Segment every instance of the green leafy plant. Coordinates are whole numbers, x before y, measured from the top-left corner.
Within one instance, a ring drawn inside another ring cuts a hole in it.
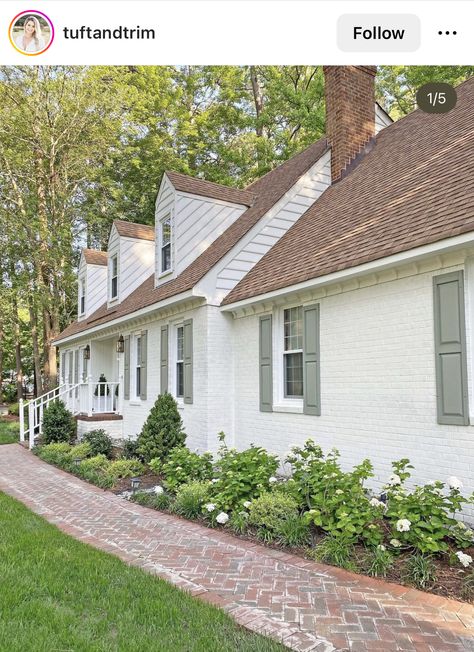
[[[82,437],[82,441],[89,444],[93,455],[102,454],[111,459],[113,443],[112,438],[102,429],[97,429],[85,433]]]
[[[437,580],[436,571],[436,567],[434,563],[432,555],[427,555],[418,553],[410,557],[407,562],[405,572],[405,578],[408,582],[421,589],[425,589],[432,585]]]
[[[235,510],[231,515],[229,521],[229,526],[232,530],[238,534],[242,534],[246,532],[248,528],[248,512],[243,510],[239,511]]]
[[[123,444],[122,457],[126,459],[131,459],[139,457],[138,450],[138,439],[133,439],[129,437],[125,440]]]
[[[180,485],[194,480],[199,481],[211,480],[213,474],[212,457],[212,453],[205,453],[202,455],[191,451],[183,446],[173,448],[164,464],[158,459],[151,461],[150,466],[156,473],[162,472],[165,478],[164,484],[170,491],[175,492]]]
[[[374,474],[371,462],[366,459],[350,472],[342,472],[339,463],[339,453],[335,448],[325,456],[321,448],[309,439],[302,448],[295,447],[287,460],[293,467],[293,479],[297,486],[300,498],[310,508],[305,514],[305,519],[333,537],[354,543],[360,541],[374,547],[382,541],[383,535],[381,524],[383,513],[383,504],[370,499],[364,487],[364,482]]]
[[[370,551],[365,561],[365,570],[367,574],[376,577],[385,577],[393,565],[394,557],[383,545],[379,545],[374,549]]]
[[[112,478],[115,483],[118,479],[125,478],[129,478],[141,475],[145,469],[144,465],[139,460],[133,459],[129,460],[125,459],[120,459],[110,463],[107,467],[106,470],[107,475]]]
[[[45,444],[56,442],[70,442],[76,437],[76,423],[71,413],[67,410],[65,404],[59,400],[50,403],[45,409],[43,415],[43,429],[42,442]]]
[[[78,468],[80,473],[86,473],[89,471],[106,471],[110,464],[109,460],[102,454],[94,456],[81,461]]]
[[[223,442],[219,451],[215,471],[215,481],[212,486],[213,499],[224,511],[231,511],[244,503],[257,497],[262,493],[269,490],[273,483],[269,481],[274,475],[279,465],[278,457],[268,453],[265,449],[253,446],[243,451],[226,448],[224,434],[222,432],[219,439]]]
[[[149,462],[155,458],[165,461],[170,451],[174,448],[184,444],[186,436],[184,431],[182,422],[175,399],[168,392],[160,395],[152,408],[148,417],[138,438],[137,452],[145,462]]]
[[[392,464],[393,472],[385,488],[388,507],[386,515],[392,525],[392,535],[405,545],[413,548],[423,554],[447,552],[449,548],[447,538],[452,537],[458,547],[467,547],[473,543],[469,538],[470,529],[459,526],[455,516],[461,509],[463,504],[473,500],[462,496],[458,488],[448,487],[443,483],[438,481],[414,487],[412,491],[408,491],[405,487],[406,480],[410,477],[410,473],[407,469],[413,468],[409,463],[409,459],[403,459]]]
[[[65,442],[59,442],[57,443],[53,443],[41,446],[35,452],[40,458],[46,462],[60,466],[62,466],[70,457],[71,451],[74,449],[71,445]]]
[[[303,546],[308,544],[310,537],[310,529],[308,524],[301,514],[290,514],[278,523],[275,529],[276,536],[281,543],[286,546]]]
[[[465,599],[470,601],[474,601],[474,570],[464,577],[462,583],[462,594]]]
[[[253,526],[260,529],[265,529],[275,533],[281,523],[291,516],[295,516],[298,514],[296,501],[293,498],[282,493],[275,493],[265,492],[252,501],[248,509],[249,514],[248,521],[249,525]]]
[[[354,552],[354,548],[351,538],[345,538],[340,535],[336,537],[329,535],[317,546],[309,551],[308,555],[317,561],[341,567],[350,570],[356,570],[356,565],[353,560]]]
[[[173,506],[175,512],[188,518],[195,518],[201,514],[203,509],[204,503],[209,499],[209,483],[205,482],[193,482],[181,485],[176,494],[176,499]]]
[[[93,451],[90,445],[86,442],[81,442],[83,443],[78,444],[71,449],[70,454],[71,460],[76,459],[84,459],[93,455]]]
[[[165,510],[169,508],[171,501],[170,496],[164,492],[159,494],[141,491],[137,491],[131,496],[130,500],[143,506],[146,506],[154,509],[161,510]]]

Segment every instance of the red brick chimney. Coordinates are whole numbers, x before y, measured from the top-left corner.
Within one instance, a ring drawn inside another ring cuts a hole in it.
[[[375,134],[375,85],[374,80],[376,72],[376,66],[324,66],[325,79],[326,133],[331,149],[331,170],[332,182],[339,180],[347,167]]]

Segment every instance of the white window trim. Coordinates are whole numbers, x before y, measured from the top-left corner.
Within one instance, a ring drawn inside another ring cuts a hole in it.
[[[272,336],[273,360],[273,411],[277,412],[298,413],[303,413],[303,397],[285,397],[284,388],[284,365],[283,361],[284,351],[284,310],[291,308],[298,307],[303,305],[301,301],[293,303],[290,303],[279,308],[273,313],[273,332]]]
[[[171,212],[170,212],[159,221],[158,236],[158,269],[159,271],[158,278],[162,278],[167,276],[173,273],[173,265],[174,261],[173,250],[173,242],[174,226]],[[166,270],[162,271],[162,257],[163,239],[162,234],[164,221],[165,222],[169,220],[170,226],[170,268]]]
[[[184,318],[180,317],[179,319],[173,320],[168,324],[169,341],[168,380],[168,391],[176,400],[179,408],[184,408],[184,397],[177,397],[176,393],[177,373],[177,333],[178,327],[184,326]]]
[[[137,368],[137,338],[142,336],[141,331],[131,332],[130,336],[131,340],[130,345],[130,394],[129,405],[142,405],[143,401],[137,394],[136,372]]]
[[[86,278],[82,276],[79,280],[79,298],[78,313],[80,317],[85,316],[87,311],[87,291]],[[81,310],[82,306],[82,298],[84,298],[84,310]]]
[[[117,251],[110,257],[109,272],[108,293],[109,301],[110,303],[119,301],[120,289],[120,277],[119,256]],[[117,272],[116,276],[117,280],[117,295],[112,297],[112,279],[116,277],[112,277],[113,271],[113,261],[115,258],[117,261]]]

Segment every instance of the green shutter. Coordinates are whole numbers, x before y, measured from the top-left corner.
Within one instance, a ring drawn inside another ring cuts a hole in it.
[[[319,319],[319,304],[311,306],[307,306],[303,308],[303,392],[304,390],[303,410],[305,414],[317,415],[321,415],[320,394],[320,368]]]
[[[438,424],[469,425],[466,346],[465,327],[463,271],[433,277],[434,289],[434,319],[437,404]]]
[[[272,315],[266,315],[259,318],[259,381],[260,411],[268,412],[272,412],[273,408],[272,358]]]
[[[161,395],[168,391],[168,358],[169,354],[168,345],[168,326],[162,326],[161,329],[160,354],[160,387]]]
[[[124,399],[129,401],[130,397],[130,336],[128,335],[124,337]]]
[[[193,323],[192,318],[183,322],[184,330],[183,355],[184,375],[184,398],[183,396],[184,403],[193,403]]]
[[[141,344],[140,377],[140,400],[147,400],[147,330],[141,332]]]
[[[79,351],[77,348],[74,352],[74,384],[77,384],[79,381]]]

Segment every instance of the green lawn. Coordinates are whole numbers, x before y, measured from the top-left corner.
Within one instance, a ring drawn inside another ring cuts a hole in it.
[[[0,444],[10,444],[15,442],[19,440],[19,422],[15,421],[11,421],[3,420],[0,416]]]
[[[114,651],[121,652],[149,650],[159,652],[275,652],[287,649],[272,641],[242,629],[221,611],[190,597],[167,583],[138,569],[129,567],[118,559],[75,540],[31,512],[20,503],[0,492],[0,650],[37,652],[103,652]]]

